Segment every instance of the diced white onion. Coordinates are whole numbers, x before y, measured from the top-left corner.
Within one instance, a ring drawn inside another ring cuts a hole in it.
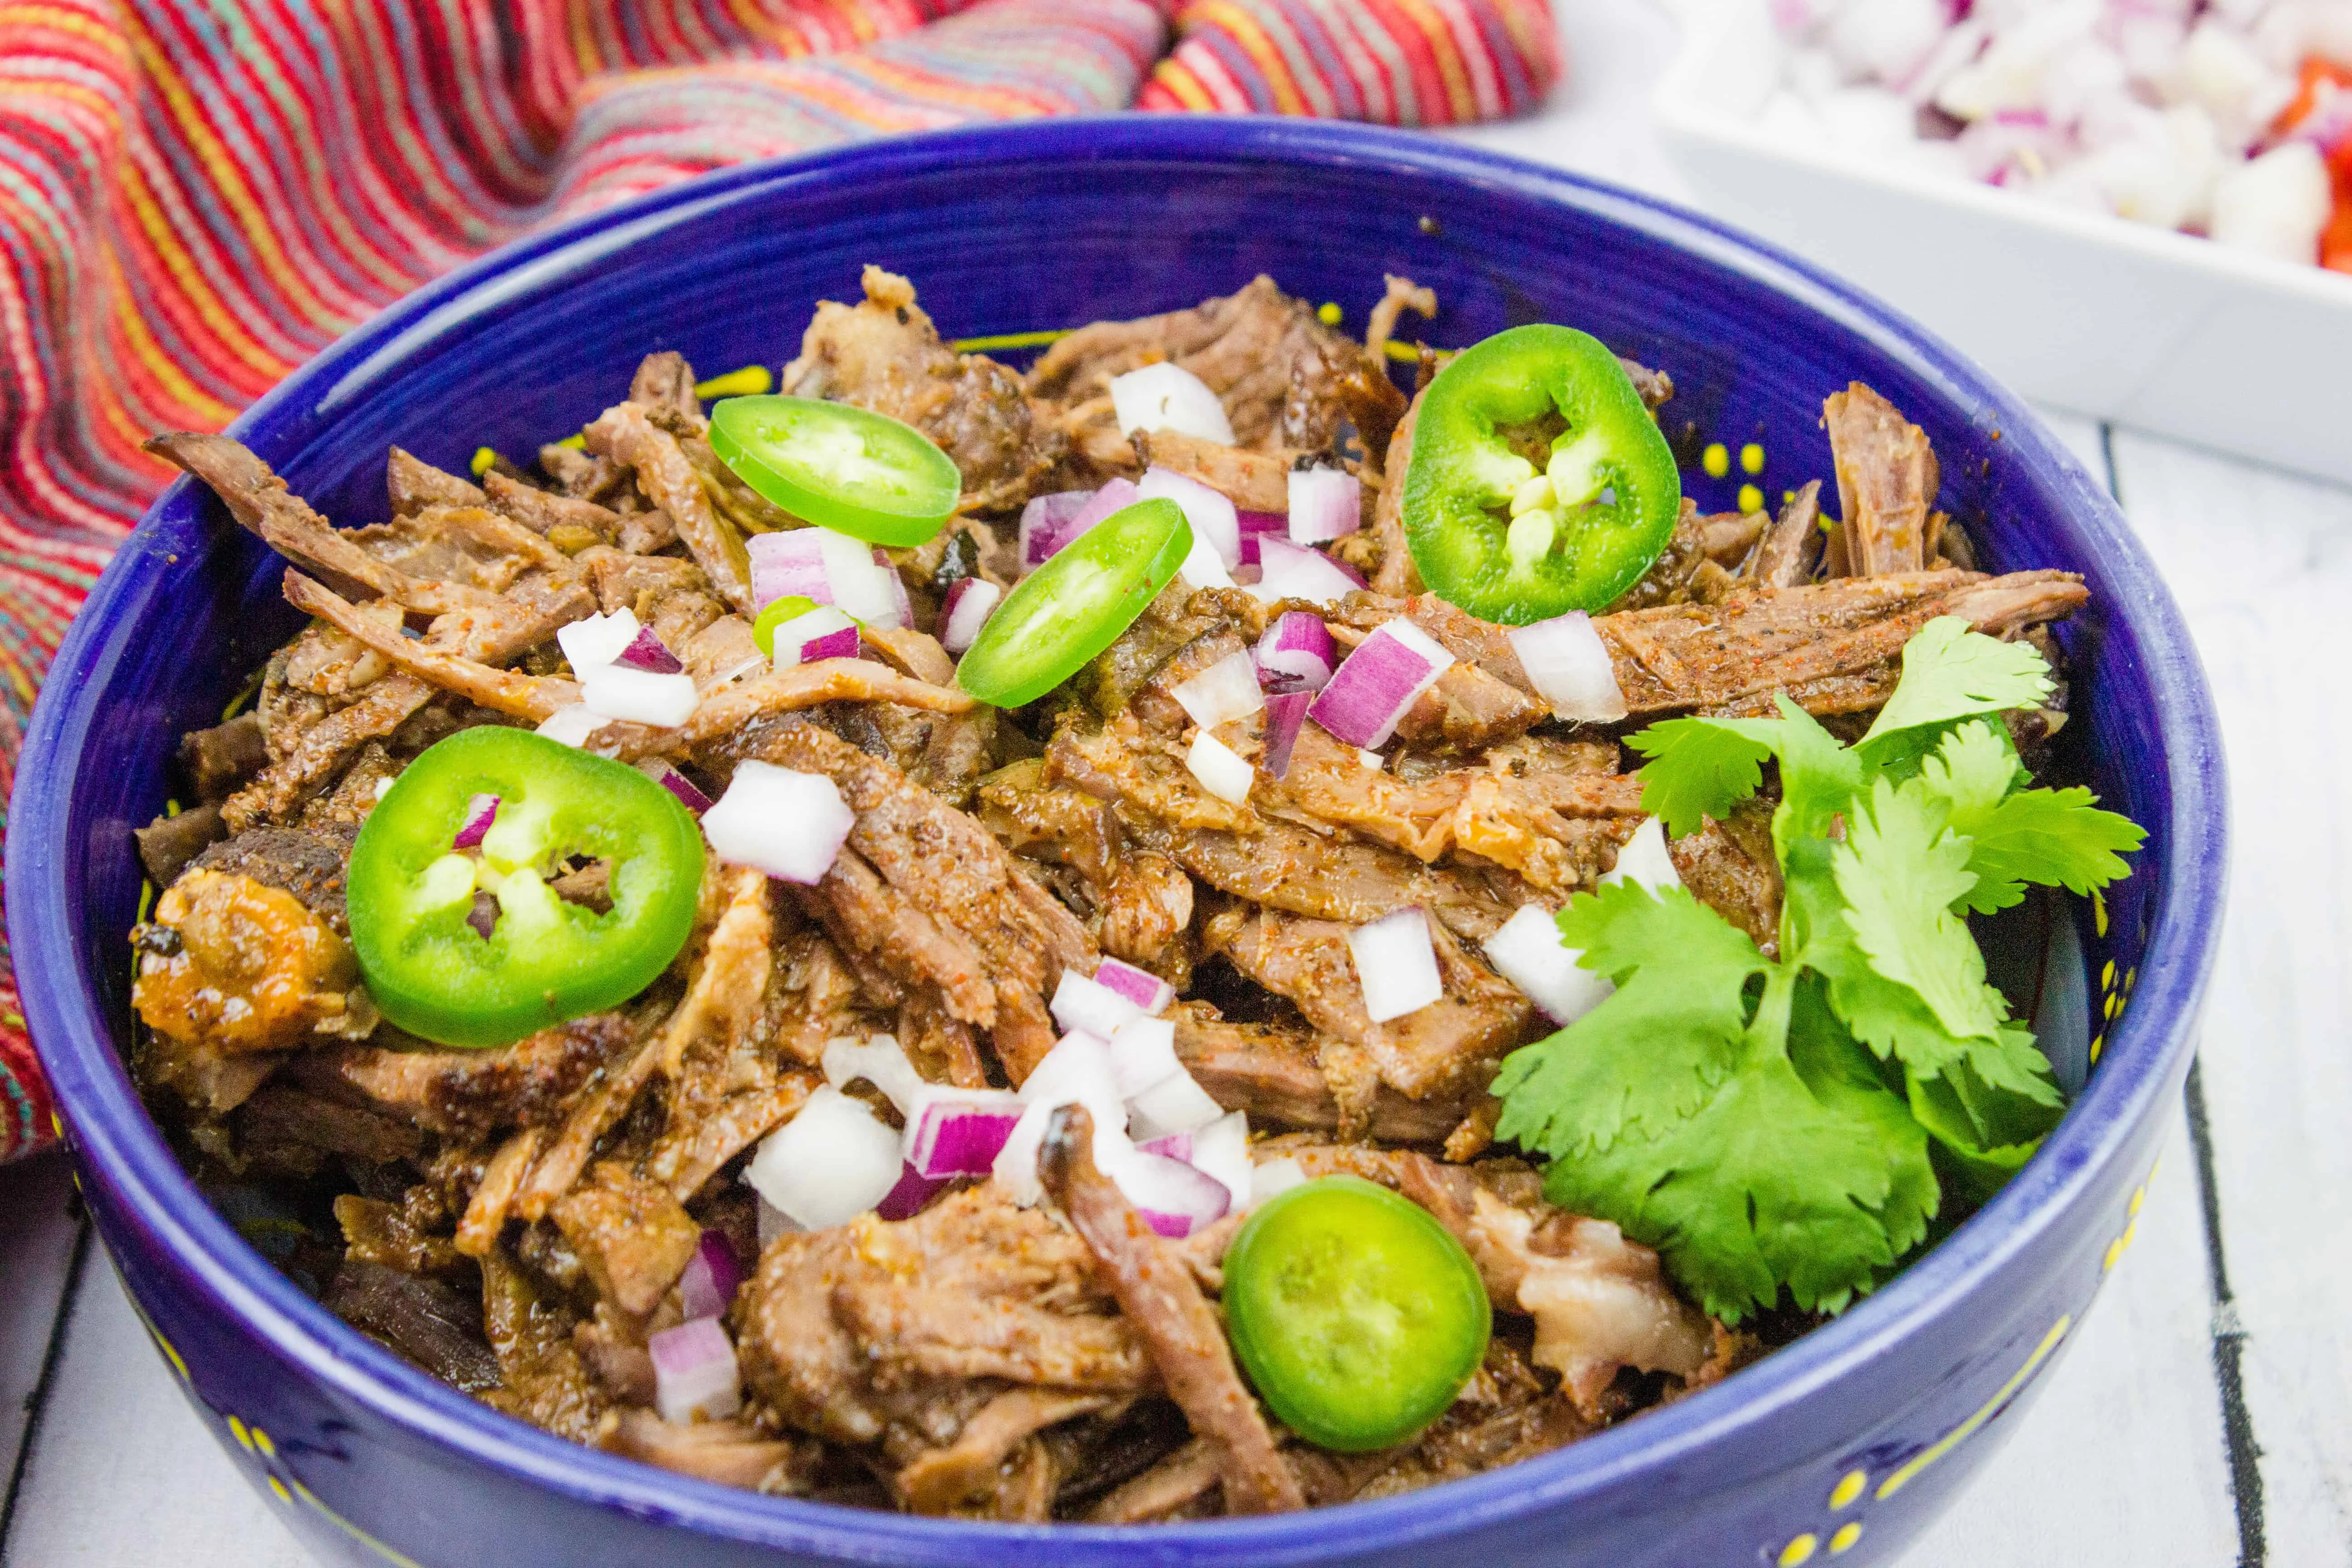
[[[1109,1069],[1107,1042],[1091,1035],[1073,1032],[1059,1041],[1023,1083],[1018,1097],[1027,1107],[992,1164],[992,1179],[1022,1205],[1034,1205],[1044,1194],[1037,1174],[1037,1155],[1051,1112],[1063,1104],[1080,1103],[1087,1107],[1096,1127],[1095,1152],[1098,1164],[1114,1160],[1126,1142],[1126,1115]]]
[[[1186,588],[1196,591],[1205,588],[1236,586],[1227,565],[1220,557],[1208,539],[1195,531],[1191,549],[1178,571],[1178,577]]]
[[[1171,1019],[1141,1016],[1139,1012],[1120,1026],[1108,1039],[1107,1055],[1114,1084],[1122,1100],[1129,1100],[1173,1075],[1184,1071],[1174,1051],[1174,1024]]]
[[[832,779],[749,759],[737,765],[728,790],[702,818],[704,833],[721,859],[755,868],[780,879],[807,886],[823,880],[856,820]]]
[[[1204,729],[1198,731],[1187,756],[1187,768],[1212,795],[1237,805],[1246,801],[1255,779],[1255,770],[1252,764]]]
[[[1361,521],[1361,485],[1358,476],[1338,468],[1293,468],[1288,477],[1287,494],[1288,538],[1300,545],[1318,544],[1359,531]]]
[[[1308,708],[1308,716],[1342,742],[1365,750],[1385,745],[1414,702],[1449,669],[1454,661],[1451,653],[1411,621],[1399,616],[1377,627],[1341,664]]]
[[[945,651],[959,656],[970,647],[1002,599],[1003,592],[994,584],[977,577],[960,580],[950,591],[941,625],[940,641]]]
[[[1065,968],[1048,1009],[1064,1032],[1083,1032],[1108,1041],[1123,1025],[1144,1016],[1144,1010],[1129,997],[1093,978]]]
[[[898,1183],[902,1164],[900,1134],[877,1120],[864,1103],[826,1084],[814,1091],[793,1120],[765,1138],[744,1173],[744,1181],[801,1228],[814,1230],[836,1226],[874,1208]]]
[[[1161,362],[1113,378],[1109,386],[1120,435],[1168,430],[1227,447],[1235,444],[1234,433],[1219,396],[1196,376],[1172,362]]]
[[[656,1376],[656,1409],[664,1421],[682,1426],[699,1420],[721,1420],[741,1408],[740,1374],[734,1345],[717,1319],[705,1317],[653,1334],[646,1342]]]
[[[1135,1150],[1131,1145],[1120,1149],[1103,1168],[1156,1233],[1171,1239],[1181,1239],[1223,1215],[1234,1205],[1231,1189],[1213,1173],[1188,1163]]]
[[[1627,717],[1628,710],[1608,651],[1585,612],[1576,611],[1551,620],[1509,629],[1507,635],[1531,682],[1560,719],[1584,722],[1614,722]]]
[[[1265,695],[1258,679],[1256,661],[1249,649],[1235,651],[1175,687],[1171,694],[1202,729],[1206,730],[1257,711],[1265,706]]]
[[[1188,1132],[1214,1121],[1223,1113],[1223,1109],[1189,1073],[1181,1068],[1127,1099],[1131,1120],[1131,1131],[1146,1138],[1156,1138]]]
[[[1251,1199],[1254,1183],[1246,1114],[1238,1109],[1193,1131],[1189,1163],[1215,1178],[1227,1189],[1231,1207],[1245,1207]]]
[[[1366,584],[1321,551],[1296,544],[1273,533],[1257,535],[1262,576],[1247,590],[1267,603],[1288,599],[1320,604],[1334,604]]]
[[[611,665],[635,639],[642,627],[633,611],[625,607],[607,614],[594,614],[559,628],[556,634],[558,643],[575,672],[583,673],[592,668]]]
[[[1359,980],[1367,1014],[1372,1023],[1385,1023],[1441,1000],[1443,990],[1433,947],[1422,908],[1411,905],[1377,921],[1350,929],[1347,940]]]
[[[1554,915],[1538,904],[1525,905],[1482,943],[1486,958],[1495,970],[1524,994],[1554,1022],[1564,1026],[1573,1022],[1613,993],[1613,985],[1604,977],[1580,965],[1580,952],[1562,944]]]
[[[608,721],[606,718],[590,710],[584,702],[573,702],[561,707],[537,727],[537,733],[574,748],[583,746],[590,736]]]
[[[863,1040],[854,1037],[839,1037],[829,1041],[820,1060],[827,1084],[837,1089],[844,1089],[861,1078],[881,1091],[905,1119],[913,1120],[928,1087],[893,1035],[880,1034]]]
[[[1295,1157],[1285,1157],[1258,1163],[1253,1166],[1248,1207],[1254,1208],[1288,1188],[1301,1184],[1309,1179],[1300,1163]]]
[[[582,670],[582,703],[591,711],[610,720],[631,721],[663,728],[675,728],[684,723],[698,704],[698,692],[691,677],[684,674],[658,674],[617,664],[606,664]]]
[[[802,663],[834,658],[857,658],[860,648],[857,622],[836,605],[824,605],[776,626],[772,634],[772,666],[778,669],[791,668]]]
[[[1165,497],[1177,502],[1191,525],[1197,543],[1205,541],[1227,571],[1241,563],[1241,537],[1237,509],[1231,500],[1198,479],[1154,466],[1147,470],[1136,488],[1139,500]]]
[[[1644,819],[1626,844],[1620,848],[1613,868],[1599,879],[1603,883],[1634,882],[1655,889],[1685,886],[1668,850],[1662,819],[1654,816]]]
[[[829,529],[813,527],[752,535],[745,543],[751,563],[752,598],[763,606],[778,598],[797,595],[837,606],[859,622],[887,627],[903,624],[889,567],[877,563],[871,545]]]

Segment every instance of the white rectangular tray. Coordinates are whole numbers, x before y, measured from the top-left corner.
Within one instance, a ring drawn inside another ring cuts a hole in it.
[[[1668,153],[1709,210],[1874,291],[1957,345],[2021,393],[2074,410],[2328,478],[2352,481],[2352,276],[2293,265],[2117,218],[2057,208],[2015,194],[1784,142],[1759,132],[1752,117],[1773,84],[1759,64],[1771,46],[1765,0],[1719,0],[1685,7],[1685,45],[1655,89],[1653,106]]]

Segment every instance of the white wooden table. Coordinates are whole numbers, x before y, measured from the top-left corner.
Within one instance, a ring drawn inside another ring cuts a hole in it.
[[[2116,490],[2179,597],[2218,697],[2233,771],[2234,890],[2198,1068],[2129,1253],[2040,1398],[1969,1491],[1908,1560],[1908,1568],[2352,1568],[2352,1003],[2343,955],[2352,944],[2352,837],[2335,810],[2352,795],[2352,692],[2334,674],[2352,667],[2352,493],[2054,413],[2051,423]],[[306,1558],[187,1408],[71,1207],[64,1168],[54,1158],[0,1171],[0,1568],[171,1564],[177,1568],[300,1568]],[[1559,0],[1576,79],[1542,118],[1470,133],[1474,141],[1679,196],[1682,189],[1645,128],[1643,98],[1675,45],[1672,26],[1640,0]]]

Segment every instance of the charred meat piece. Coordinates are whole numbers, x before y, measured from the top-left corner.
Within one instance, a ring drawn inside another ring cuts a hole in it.
[[[1017,508],[1063,455],[1061,434],[1035,420],[1017,374],[982,355],[960,355],[941,341],[929,317],[916,303],[915,289],[907,279],[869,265],[862,278],[865,299],[854,306],[821,301],[804,336],[800,355],[784,368],[779,390],[788,395],[847,402],[890,416],[919,427],[954,459],[963,478],[964,507],[976,511]]]
[[[1839,492],[1847,569],[1853,576],[1868,577],[1922,571],[1929,564],[1930,516],[1940,483],[1939,465],[1926,434],[1870,387],[1856,382],[1824,401],[1824,421],[1830,437]]]
[[[321,1302],[330,1311],[423,1370],[465,1392],[475,1394],[498,1386],[501,1377],[499,1363],[483,1334],[481,1305],[447,1283],[365,1261],[351,1260],[342,1263]]]
[[[282,1050],[319,1035],[373,1023],[373,1009],[352,989],[359,976],[344,938],[291,894],[246,877],[199,868],[186,873],[159,899],[152,921],[139,927],[133,941],[141,954],[133,1005],[152,1029],[192,1046],[207,1045],[230,1052]]]

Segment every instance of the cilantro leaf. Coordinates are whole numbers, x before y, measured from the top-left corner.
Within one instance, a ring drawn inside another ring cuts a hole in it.
[[[1731,1069],[1748,1021],[1745,992],[1749,977],[1769,967],[1748,937],[1677,887],[1654,890],[1629,881],[1577,897],[1559,917],[1565,945],[1583,949],[1582,963],[1617,983],[1616,992],[1568,1028],[1507,1057],[1492,1090],[1505,1101],[1497,1135],[1559,1159],[1608,1149],[1622,1138],[1669,1125],[1693,1113]]]
[[[1946,802],[1955,830],[1966,833],[2007,797],[2024,772],[2007,732],[1984,721],[1972,721],[1943,735],[1936,750],[1924,758],[1918,774],[1927,791]]]
[[[1905,647],[1902,675],[1895,690],[1857,747],[1868,756],[1885,748],[1887,738],[1924,725],[2039,705],[2054,689],[2046,662],[2030,644],[2004,642],[1974,631],[1958,616],[1940,616],[1929,621]]]
[[[1722,817],[1733,805],[1756,794],[1762,783],[1761,763],[1775,754],[1776,721],[1695,718],[1672,719],[1651,726],[1628,739],[1628,744],[1652,760],[1640,770],[1643,810],[1662,819],[1670,837],[1678,839],[1700,829],[1702,816]]]
[[[1967,835],[1971,847],[1969,868],[1977,879],[1961,906],[1973,912],[1990,912],[2021,901],[2023,882],[2062,886],[2080,896],[2129,874],[2119,854],[2137,850],[2145,843],[2145,830],[2123,816],[2095,807],[2095,795],[2084,787],[2039,788],[2017,792],[1986,811],[1954,818],[1954,830]]]
[[[1706,1311],[1733,1324],[1778,1300],[1783,1281],[1801,1308],[1837,1310],[1900,1256],[1881,1211],[1898,1194],[1882,1125],[1853,1116],[1842,1084],[1827,1104],[1810,1089],[1785,1055],[1773,1051],[1722,1080],[1695,1114],[1645,1138],[1622,1140],[1607,1152],[1556,1162],[1548,1173],[1545,1195],[1563,1208],[1610,1218],[1633,1237],[1656,1248]],[[1902,1188],[1906,1214],[1916,1204],[1916,1181],[1906,1168]],[[1915,1126],[1903,1139],[1915,1147],[1920,1141]]]
[[[1914,992],[1950,1035],[1991,1037],[2006,1016],[1986,979],[1983,957],[1969,931],[1951,908],[1973,888],[1969,842],[1947,832],[1941,805],[1916,784],[1898,786],[1882,779],[1849,824],[1846,842],[1832,852],[1834,880],[1847,905],[1844,920],[1874,973]]]

